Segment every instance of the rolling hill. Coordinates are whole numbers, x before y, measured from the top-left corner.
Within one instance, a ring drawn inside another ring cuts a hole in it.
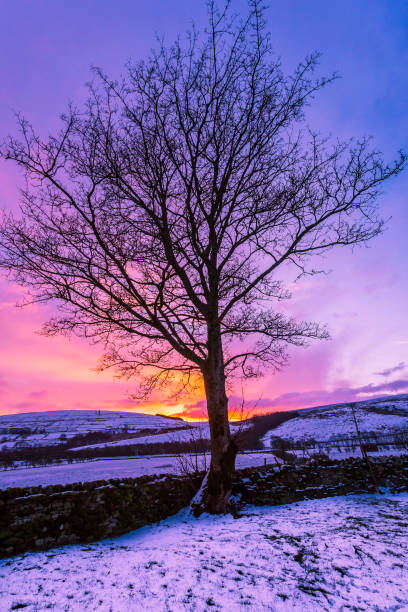
[[[189,440],[198,437],[209,440],[209,429],[207,423],[188,423],[182,420],[169,417],[126,412],[100,411],[63,411],[65,410],[0,416],[0,450],[65,444],[72,441],[71,448],[100,448],[124,446],[131,444],[145,444]],[[264,448],[268,448],[276,437],[295,443],[312,440],[323,441],[333,441],[349,436],[356,436],[356,430],[349,402],[303,409],[288,413],[276,413],[275,417],[283,414],[289,419],[275,426],[273,415],[252,418],[243,424],[232,423],[233,432],[238,426],[249,429],[257,423],[257,419],[264,421],[261,441]],[[364,434],[373,433],[378,435],[389,434],[402,431],[408,433],[408,394],[366,400],[355,404],[355,413],[359,429]]]
[[[186,428],[188,424],[182,420],[169,417],[127,412],[87,410],[63,410],[56,411],[24,413],[0,416],[0,449],[8,449],[20,447],[48,446],[64,443],[74,438],[90,438],[89,441],[98,434],[104,434],[115,439],[127,437],[128,438],[146,434]]]
[[[342,403],[298,410],[295,417],[270,430],[263,436],[262,441],[265,447],[269,447],[276,437],[295,443],[299,443],[314,440],[325,442],[332,442],[350,436],[356,436],[356,428],[350,403]],[[387,435],[402,431],[408,433],[408,394],[390,396],[362,401],[354,404],[354,410],[359,430],[363,434]]]

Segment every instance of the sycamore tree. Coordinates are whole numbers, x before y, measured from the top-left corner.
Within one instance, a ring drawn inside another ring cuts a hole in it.
[[[211,436],[211,464],[195,511],[225,512],[231,489],[237,449],[229,428],[226,382],[235,374],[248,377],[258,376],[264,367],[279,368],[285,363],[287,345],[302,345],[326,334],[318,324],[294,320],[279,309],[279,302],[289,296],[280,279],[286,265],[306,274],[311,257],[337,246],[363,244],[381,232],[384,223],[376,215],[376,201],[382,182],[401,171],[405,160],[403,156],[388,166],[366,140],[333,143],[306,128],[303,114],[316,93],[334,78],[315,78],[318,56],[307,57],[292,74],[286,75],[272,52],[270,38],[265,30],[264,11],[257,0],[250,0],[245,18],[232,16],[229,1],[220,9],[210,0],[208,26],[202,33],[196,28],[168,47],[162,42],[146,61],[128,65],[121,80],[112,80],[97,68],[85,106],[68,108],[58,133],[43,140],[23,117],[19,118],[20,137],[7,139],[1,154],[25,170],[26,186],[21,195],[21,215],[3,214],[0,232],[0,266],[7,270],[12,280],[28,288],[32,300],[57,303],[57,315],[44,326],[45,334],[73,332],[104,345],[101,368],[115,367],[121,375],[138,379],[143,392],[178,384],[185,389],[199,376],[204,385]]]

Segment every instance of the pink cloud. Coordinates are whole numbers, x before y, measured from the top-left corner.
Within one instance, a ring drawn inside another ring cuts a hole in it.
[[[376,385],[372,384],[354,388],[350,387],[340,387],[330,391],[322,389],[317,389],[304,392],[290,392],[282,394],[274,398],[264,398],[258,403],[257,408],[261,408],[260,412],[274,411],[275,408],[288,409],[302,408],[323,405],[355,401],[360,401],[386,393],[394,394],[408,389],[408,380],[396,380],[391,382]]]
[[[322,389],[316,389],[304,392],[288,392],[272,398],[267,397],[249,400],[244,400],[238,396],[232,395],[229,399],[229,408],[232,418],[239,416],[242,406],[242,418],[248,418],[256,414],[310,407],[363,400],[389,393],[394,394],[408,389],[408,380],[403,379],[381,384],[370,384],[358,387],[340,387],[330,391]],[[207,418],[205,399],[192,404],[187,404],[178,415],[193,419]]]
[[[55,410],[55,404],[38,402],[32,401],[22,401],[9,404],[5,406],[6,411],[5,414],[23,413],[32,412],[37,412],[50,411]]]
[[[43,390],[39,391],[33,391],[29,393],[29,397],[34,399],[43,398],[47,395],[47,391]]]

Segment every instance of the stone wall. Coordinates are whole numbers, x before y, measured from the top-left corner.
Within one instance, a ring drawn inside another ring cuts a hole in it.
[[[40,549],[45,549],[55,546],[93,541],[122,534],[138,528],[161,520],[185,507],[199,487],[200,479],[185,479],[175,476],[148,476],[135,479],[116,479],[63,486],[33,487],[22,489],[8,489],[0,492],[0,557]]]
[[[7,556],[28,551],[45,549],[66,544],[84,543],[118,535],[161,520],[175,513],[188,504],[200,484],[201,477],[182,478],[172,475],[162,476],[146,476],[135,479],[116,479],[63,486],[33,487],[0,491],[0,556]],[[233,499],[236,505],[247,503],[258,505],[284,504],[299,500],[354,493],[375,492],[374,486],[366,466],[361,460],[351,459],[337,462],[323,460],[300,466],[291,466],[251,468],[237,472],[233,490]],[[408,490],[408,456],[394,457],[376,461],[373,468],[379,485],[395,492]]]
[[[376,493],[376,488],[372,477],[365,462],[355,457],[340,461],[335,461],[322,459],[300,466],[283,466],[279,468],[270,466],[255,470],[251,468],[238,471],[234,485],[233,492],[234,498],[242,502],[257,505],[279,505],[307,499],[320,498],[338,495],[366,493]],[[408,491],[408,455],[377,459],[370,462],[374,478],[379,488],[395,492]]]

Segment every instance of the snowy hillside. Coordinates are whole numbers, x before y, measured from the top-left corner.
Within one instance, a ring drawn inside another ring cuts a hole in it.
[[[120,440],[109,442],[105,442],[76,447],[71,449],[73,451],[98,448],[115,447],[125,446],[137,444],[138,445],[175,442],[191,442],[201,440],[210,440],[210,432],[208,423],[199,422],[195,423],[184,423],[184,429],[173,429],[164,433],[154,432],[136,438],[124,438]],[[230,425],[232,434],[236,433],[237,429],[244,429],[250,425],[238,422],[236,423],[232,422]]]
[[[87,410],[81,411],[64,410],[60,411],[37,412],[0,416],[0,449],[10,448],[22,446],[34,446],[59,444],[75,436],[97,432],[108,432],[114,434],[122,434],[124,438],[128,434],[144,433],[150,430],[155,431],[184,428],[188,425],[182,420],[159,416],[128,412]]]
[[[137,444],[137,445],[161,443],[172,442],[187,442],[200,439],[210,440],[209,427],[207,423],[184,423],[184,427],[188,425],[188,429],[174,429],[165,433],[155,432],[148,433],[145,435],[136,438],[124,438],[120,440],[110,442],[106,442],[75,447],[70,450],[74,451],[88,449],[112,447],[125,446]]]
[[[265,447],[269,447],[274,436],[295,442],[307,441],[312,439],[320,441],[332,441],[347,436],[356,436],[356,429],[350,404],[337,404],[300,410],[298,417],[287,421],[276,428],[267,432],[262,441]],[[408,395],[400,395],[363,401],[355,404],[355,414],[359,430],[363,433],[373,432],[377,434],[386,434],[404,430],[408,433]]]
[[[99,448],[137,444],[190,441],[200,438],[209,439],[209,429],[207,423],[187,423],[181,420],[167,417],[128,412],[98,411],[56,411],[18,414],[5,416],[0,416],[0,449],[6,449],[45,446],[61,444],[75,437],[99,432],[107,436],[91,439],[78,439],[76,448]],[[351,409],[349,404],[337,404],[299,410],[297,418],[290,419],[265,434],[262,439],[264,446],[269,447],[273,438],[277,437],[296,442],[309,440],[330,441],[347,436],[355,436],[356,432]],[[355,413],[360,431],[384,434],[403,430],[408,433],[408,394],[359,402],[355,404]],[[230,423],[233,431],[238,427],[251,426],[251,420],[246,423]]]

